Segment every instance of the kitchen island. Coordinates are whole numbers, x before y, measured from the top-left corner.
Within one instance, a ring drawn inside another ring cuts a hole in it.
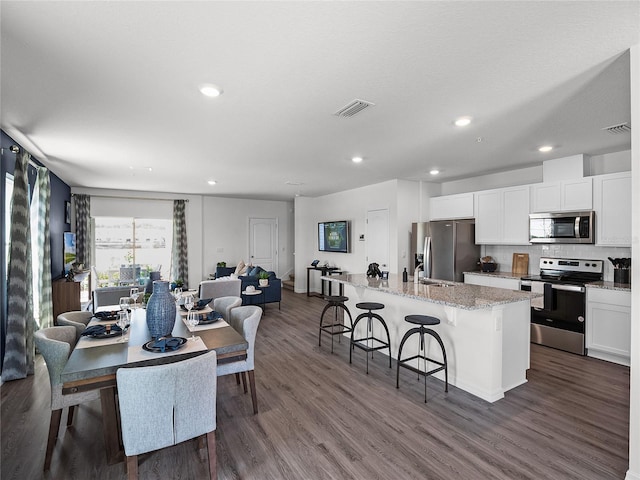
[[[342,284],[345,296],[350,298],[346,303],[354,319],[363,311],[355,307],[358,302],[380,302],[386,307],[378,312],[385,320],[391,337],[391,355],[396,360],[400,341],[404,334],[413,326],[404,321],[404,316],[412,314],[430,315],[441,319],[441,324],[433,328],[441,335],[446,349],[449,371],[449,383],[489,402],[493,402],[503,398],[505,392],[526,382],[526,371],[529,367],[530,339],[530,305],[532,293],[451,282],[438,282],[443,285],[403,283],[398,275],[393,275],[387,280],[368,278],[363,274],[345,274],[323,278]],[[403,352],[418,352],[418,336],[414,335],[403,347]],[[441,360],[439,347],[431,339],[428,347],[429,355],[437,360]],[[357,329],[366,328],[366,322],[360,322]],[[434,375],[441,380],[445,379],[441,372]],[[374,329],[374,333],[379,337],[385,334]],[[354,362],[360,356],[354,355]]]

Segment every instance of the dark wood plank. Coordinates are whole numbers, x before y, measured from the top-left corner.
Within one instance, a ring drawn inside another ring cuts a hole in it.
[[[324,300],[284,290],[282,311],[268,307],[257,334],[255,381],[260,411],[254,416],[252,401],[232,375],[218,379],[217,470],[219,479],[489,479],[561,479],[600,480],[624,478],[628,465],[629,368],[533,345],[528,383],[508,392],[503,400],[490,404],[452,386],[446,394],[441,381],[428,378],[428,404],[423,403],[424,380],[408,371],[401,372],[401,390],[395,389],[395,368],[388,369],[387,357],[377,352],[369,362],[369,376],[364,372],[364,355],[355,356],[353,365],[348,364],[348,341],[336,335],[333,355],[328,342],[318,347],[317,334]],[[38,357],[35,376],[2,385],[2,479],[42,478],[49,415],[48,378],[42,359]],[[100,401],[77,407],[73,426],[61,429],[47,478],[123,479],[124,463],[108,466],[104,450]],[[210,468],[189,442],[139,457],[140,478],[208,478]]]

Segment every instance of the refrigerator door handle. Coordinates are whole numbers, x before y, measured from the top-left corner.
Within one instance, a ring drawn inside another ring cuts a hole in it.
[[[431,240],[430,236],[425,237],[424,250],[424,257],[423,255],[425,278],[432,278],[432,257]]]

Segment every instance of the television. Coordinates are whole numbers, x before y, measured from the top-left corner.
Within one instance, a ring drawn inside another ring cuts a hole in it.
[[[69,273],[72,269],[72,265],[76,262],[76,234],[72,232],[64,232],[64,272],[65,275]]]
[[[350,242],[349,239],[349,222],[345,220],[341,221],[323,222],[318,222],[318,251],[325,252],[349,253]]]

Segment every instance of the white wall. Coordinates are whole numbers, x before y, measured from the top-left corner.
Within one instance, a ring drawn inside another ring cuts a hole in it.
[[[279,233],[278,237],[279,247],[278,275],[287,275],[293,268],[293,202],[246,200],[196,195],[81,188],[72,188],[72,193],[82,193],[91,195],[91,211],[93,216],[129,216],[141,218],[172,218],[172,199],[188,199],[186,210],[189,272],[188,286],[195,286],[210,274],[215,272],[215,266],[218,261],[225,261],[230,265],[235,264],[242,259],[246,262],[248,258],[249,217],[278,218]]]

